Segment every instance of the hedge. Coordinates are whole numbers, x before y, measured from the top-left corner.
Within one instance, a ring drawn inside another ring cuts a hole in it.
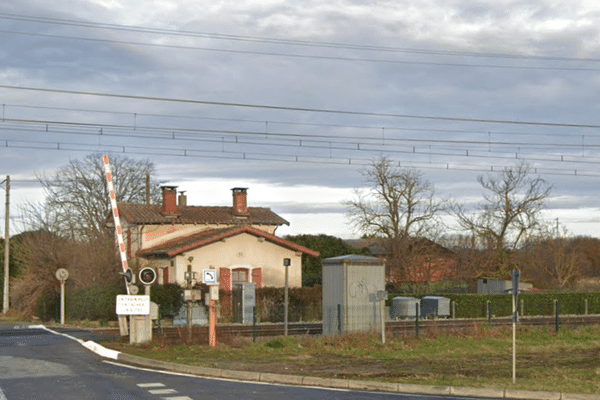
[[[523,316],[543,316],[553,315],[555,311],[554,304],[556,299],[560,305],[560,314],[581,315],[585,314],[585,303],[587,299],[587,314],[600,314],[600,292],[567,293],[519,293],[518,309],[521,313],[521,303],[523,303]],[[492,295],[482,294],[443,294],[439,295],[448,298],[455,303],[456,318],[487,318],[487,302],[491,302],[491,312],[493,316],[498,317],[510,316],[512,312],[512,294],[496,294]],[[388,306],[392,303],[391,299],[397,295],[389,295],[388,300]]]

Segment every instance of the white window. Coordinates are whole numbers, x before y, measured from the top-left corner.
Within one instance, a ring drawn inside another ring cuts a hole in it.
[[[232,284],[247,282],[248,282],[248,270],[246,269],[234,269],[231,274],[231,278]]]

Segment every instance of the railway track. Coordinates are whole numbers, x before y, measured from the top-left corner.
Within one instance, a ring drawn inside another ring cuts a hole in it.
[[[234,343],[242,338],[261,338],[282,336],[284,332],[284,327],[282,323],[264,323],[255,325],[225,324],[217,325],[217,338],[220,343]],[[418,335],[427,335],[442,332],[472,332],[482,328],[490,326],[490,321],[486,319],[429,319],[419,321]],[[208,344],[208,328],[193,326],[191,333],[187,327],[165,327],[159,330],[155,328],[154,335],[155,339],[160,340],[167,344]],[[559,327],[572,327],[600,325],[600,315],[590,315],[586,316],[559,316]],[[386,335],[416,335],[417,329],[415,320],[406,320],[402,321],[386,321]],[[322,335],[322,322],[310,322],[308,323],[288,323],[288,335],[292,336],[313,335]],[[556,317],[522,317],[518,325],[533,326],[545,326],[552,330],[556,328]],[[500,327],[513,325],[510,317],[503,317],[491,319],[491,326]]]

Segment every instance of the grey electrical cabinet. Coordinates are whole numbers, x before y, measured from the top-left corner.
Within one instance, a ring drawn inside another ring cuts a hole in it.
[[[419,299],[411,297],[394,297],[392,300],[392,306],[391,313],[392,318],[396,319],[415,318],[418,314],[420,317],[420,303]]]
[[[450,317],[450,299],[448,298],[436,296],[426,296],[421,299],[421,304],[422,310],[421,315],[425,318],[431,315],[434,317],[440,317],[445,318]]]
[[[256,297],[255,292],[256,284],[251,282],[234,284],[232,288],[233,313],[234,321],[235,322],[243,324],[253,324],[254,308],[256,304]]]
[[[385,289],[385,264],[383,260],[378,258],[359,255],[347,255],[329,258],[322,261],[323,334],[336,334],[357,331],[380,330],[382,325],[383,311],[383,303],[386,297]]]

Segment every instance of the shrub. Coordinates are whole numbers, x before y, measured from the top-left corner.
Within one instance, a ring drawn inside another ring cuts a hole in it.
[[[60,297],[59,293],[54,292],[50,292],[47,294],[41,295],[38,299],[35,306],[34,315],[41,320],[44,321],[58,320],[60,316]]]
[[[163,317],[173,318],[178,313],[184,302],[183,299],[183,288],[176,284],[164,284],[166,285],[153,286],[150,291],[151,301],[157,304],[159,308],[159,311]]]
[[[123,294],[122,283],[107,285],[95,285],[85,289],[74,289],[67,292],[65,301],[66,315],[66,319],[77,320],[116,320],[116,295]]]

